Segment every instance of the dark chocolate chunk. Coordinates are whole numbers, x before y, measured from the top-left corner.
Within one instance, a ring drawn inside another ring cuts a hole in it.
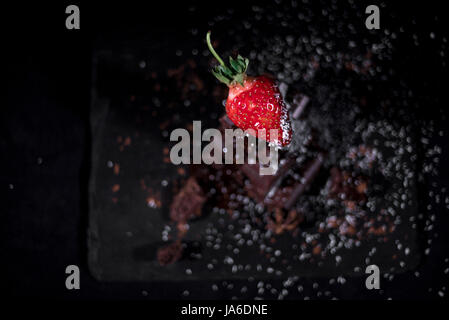
[[[288,210],[292,208],[295,203],[300,195],[304,193],[307,188],[312,182],[315,177],[318,173],[322,165],[324,156],[323,154],[319,154],[316,158],[311,161],[311,162],[304,171],[302,175],[301,181],[297,181],[296,185],[293,189],[291,194],[288,200],[284,203],[284,208]]]
[[[272,175],[259,175],[260,168],[260,164],[247,164],[241,165],[241,169],[244,174],[249,178],[250,184],[245,188],[252,189],[255,199],[259,202],[263,202],[266,197],[271,193],[273,193],[281,182],[286,173],[296,164],[295,158],[288,158],[280,160],[280,164],[276,174]]]
[[[201,210],[205,201],[206,201],[206,197],[202,189],[194,177],[190,177],[186,183],[176,196],[175,196],[170,209],[170,218],[174,221],[184,223],[193,218],[201,216]]]
[[[307,96],[299,94],[293,99],[293,104],[292,109],[293,107],[292,115],[292,119],[294,119],[296,120],[300,118],[304,111],[310,99]]]
[[[234,123],[233,123],[226,114],[219,119],[219,121],[223,129],[229,129],[235,127]]]

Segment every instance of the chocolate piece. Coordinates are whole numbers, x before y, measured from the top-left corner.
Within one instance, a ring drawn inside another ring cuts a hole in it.
[[[308,161],[301,168],[293,168],[294,174],[290,174],[285,177],[282,182],[273,193],[271,193],[265,198],[264,203],[266,204],[270,211],[276,210],[278,208],[283,208],[287,210],[291,209],[298,199],[300,195],[304,193],[310,185],[319,171],[321,167],[323,159],[323,154],[319,154],[316,158]],[[295,176],[297,173],[301,177],[299,181]]]
[[[228,129],[233,128],[235,127],[234,123],[233,123],[226,114],[219,119],[220,124],[223,129]]]
[[[324,156],[323,154],[319,154],[310,164],[305,170],[303,174],[301,179],[294,188],[288,200],[285,202],[284,206],[288,211],[293,206],[300,195],[304,193],[304,191],[308,188],[319,171],[322,165]]]
[[[294,107],[293,106],[294,110],[292,112],[292,118],[295,120],[299,119],[303,113],[310,99],[307,96],[299,94],[300,95],[295,96],[295,97],[293,101]]]
[[[259,202],[263,202],[265,198],[272,188],[280,182],[285,175],[295,164],[295,158],[291,157],[286,157],[284,152],[279,154],[280,159],[279,167],[275,175],[260,175],[260,163],[252,164],[247,163],[240,165],[236,165],[235,169],[237,172],[241,171],[250,180],[250,184],[245,186],[245,188],[251,197]],[[220,118],[221,130],[232,128],[236,128],[230,119],[225,115]],[[247,142],[245,138],[245,147],[247,147]],[[226,167],[230,167],[230,165],[226,165]]]
[[[170,209],[170,217],[173,221],[177,222],[184,223],[193,218],[201,216],[201,210],[206,199],[203,191],[194,177],[190,177],[184,186],[180,191],[174,198],[173,202]]]
[[[279,152],[279,167],[275,175],[260,175],[260,163],[238,165],[238,167],[248,179],[250,181],[244,187],[249,196],[258,202],[267,205],[270,210],[281,208],[290,209],[296,201],[299,196],[307,189],[318,172],[321,166],[324,154],[320,152],[316,159],[312,160],[305,165],[304,169],[297,168],[296,158],[297,154],[285,152]],[[286,176],[294,169],[299,169],[303,181],[292,180],[285,184]],[[301,95],[301,99],[294,113],[299,117],[309,100],[308,97]],[[221,129],[228,128],[235,128],[227,116],[220,117]]]
[[[164,266],[175,262],[179,260],[182,256],[183,249],[180,241],[176,241],[166,246],[159,248],[157,252],[157,259],[160,265]]]
[[[268,195],[274,191],[281,182],[283,178],[287,173],[296,163],[296,158],[287,158],[285,159],[281,159],[277,172],[273,175],[260,175],[259,172],[259,164],[247,164],[241,165],[241,169],[243,173],[247,176],[250,181],[250,185],[246,186],[247,190],[251,189],[251,193],[255,196],[252,196],[259,202],[263,202]]]

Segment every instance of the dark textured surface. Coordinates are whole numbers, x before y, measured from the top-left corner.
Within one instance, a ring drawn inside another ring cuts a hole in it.
[[[216,85],[214,82],[208,83],[199,95],[189,92],[187,98],[192,99],[192,106],[183,106],[183,92],[165,75],[166,69],[160,64],[143,68],[139,68],[140,58],[131,52],[137,52],[144,57],[152,57],[151,61],[159,61],[159,51],[168,52],[170,48],[154,43],[148,48],[139,46],[145,41],[135,40],[134,45],[129,45],[125,56],[114,50],[99,53],[94,55],[94,89],[94,98],[92,106],[92,166],[90,188],[89,264],[95,277],[103,281],[150,281],[158,280],[181,281],[204,279],[216,279],[220,280],[245,279],[253,275],[256,281],[263,279],[315,276],[331,278],[339,276],[360,275],[353,268],[365,264],[365,259],[370,257],[371,262],[392,273],[400,273],[415,269],[422,255],[422,248],[418,247],[416,230],[410,226],[418,214],[416,181],[412,181],[404,193],[412,202],[400,211],[401,222],[394,233],[383,236],[362,239],[360,247],[353,247],[339,254],[342,262],[337,265],[333,254],[323,258],[317,257],[317,262],[297,259],[302,250],[293,249],[292,245],[301,243],[304,239],[287,233],[277,238],[272,250],[281,250],[283,259],[276,264],[270,264],[260,251],[259,242],[250,247],[240,246],[239,256],[233,256],[225,246],[233,244],[236,233],[226,229],[227,224],[235,224],[237,231],[241,226],[229,217],[213,212],[210,206],[203,209],[204,218],[190,223],[190,229],[185,240],[189,242],[198,242],[202,259],[185,259],[168,266],[160,266],[156,259],[156,251],[163,243],[161,237],[165,225],[170,225],[167,215],[173,196],[173,185],[178,178],[176,172],[178,167],[164,160],[163,148],[173,145],[160,127],[161,123],[169,121],[168,128],[188,126],[190,119],[212,121],[208,114],[216,110],[219,114],[221,106],[207,97]],[[222,227],[221,250],[206,248],[206,228],[210,225]],[[154,194],[160,194],[162,198],[161,208],[150,208],[147,204],[148,190],[142,190],[142,178]],[[237,264],[253,266],[249,270],[234,272],[224,263],[219,263],[227,256],[232,256]],[[200,65],[192,74],[200,73],[199,79],[207,84],[210,75],[201,73],[208,68],[201,58],[191,58]],[[382,195],[396,192],[400,180],[392,179],[379,190]],[[256,272],[256,260],[263,269],[273,267],[283,271],[282,275],[275,276],[266,272]],[[416,163],[405,157],[397,165],[410,167],[417,176]],[[394,204],[379,197],[377,207],[388,208]],[[131,137],[129,147],[117,141],[117,137]],[[108,161],[120,165],[119,175],[107,165]],[[340,112],[337,104],[328,112],[336,118]],[[398,243],[410,250],[406,256],[396,248]],[[219,260],[213,270],[208,270],[207,265],[213,260]],[[378,135],[379,145],[383,146],[388,140]],[[319,107],[312,96],[309,108]],[[157,71],[157,78],[149,80],[147,75]],[[374,246],[378,253],[372,257],[368,254]],[[119,185],[121,189],[115,193],[111,190],[114,185]],[[391,150],[379,150],[386,158]],[[176,55],[171,61],[166,57],[168,64],[177,62]],[[206,111],[196,111],[203,106],[207,106]],[[163,187],[161,181],[166,181],[169,186]],[[158,85],[162,86],[160,91],[153,89]],[[187,274],[185,270],[193,270],[193,274]],[[304,224],[300,229],[310,230]],[[155,98],[159,100],[160,105],[153,102]],[[416,147],[416,141],[412,140],[411,144]],[[186,79],[191,74],[186,70]]]
[[[89,6],[84,3],[83,28],[79,34],[69,33],[64,28],[64,5],[29,4],[26,11],[22,3],[5,7],[6,18],[12,27],[5,37],[7,92],[5,105],[0,109],[0,161],[3,171],[1,175],[1,197],[3,205],[1,229],[2,293],[9,297],[84,299],[120,298],[137,299],[190,298],[182,293],[189,289],[190,297],[215,298],[228,298],[240,293],[241,286],[247,286],[246,298],[257,295],[256,283],[249,284],[245,281],[233,281],[234,289],[228,289],[222,282],[218,291],[211,290],[212,281],[200,281],[180,283],[158,282],[147,284],[125,283],[99,283],[90,276],[86,261],[87,193],[91,145],[89,125],[91,66],[91,39],[99,36],[119,39],[132,25],[145,34],[165,28],[175,35],[177,27],[184,30],[186,25],[194,25],[187,13],[187,6],[178,8],[178,17],[168,7],[149,10],[140,6]],[[328,279],[312,278],[302,280],[303,291],[292,290],[290,298],[329,298],[317,293],[331,290],[333,296],[344,299],[406,299],[430,299],[441,298],[440,291],[448,283],[448,240],[446,231],[449,224],[444,197],[440,203],[427,207],[434,199],[427,191],[439,192],[448,184],[448,167],[440,164],[438,174],[426,179],[421,190],[423,220],[419,221],[420,228],[431,225],[422,235],[421,243],[430,248],[415,272],[407,272],[383,283],[381,292],[366,291],[363,286],[364,278],[349,278],[344,285],[330,284]],[[420,99],[428,102],[418,108],[415,115],[426,120],[433,120],[436,128],[429,141],[442,147],[441,164],[447,163],[447,120],[438,113],[438,107],[444,105],[447,68],[442,68],[439,62],[439,51],[431,44],[418,49],[410,41],[401,40],[401,57],[407,62],[402,70]],[[433,3],[414,5],[388,5],[387,9],[396,12],[395,18],[388,15],[381,21],[392,25],[403,23],[410,27],[409,38],[415,32],[422,41],[432,30],[440,37],[447,29],[443,21],[444,9]],[[64,268],[69,264],[77,264],[81,267],[82,290],[74,292],[66,291]],[[215,13],[224,12],[228,3],[207,8]],[[247,7],[239,5],[238,16],[245,16]],[[207,18],[196,19],[195,23],[207,25]],[[280,281],[273,280],[272,286],[281,285]],[[319,289],[313,289],[313,283],[319,284]],[[444,130],[444,137],[439,136],[439,130]],[[327,4],[316,4],[323,7]]]

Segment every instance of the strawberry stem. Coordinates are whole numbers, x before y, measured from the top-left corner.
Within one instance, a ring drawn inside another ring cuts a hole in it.
[[[214,49],[211,43],[210,37],[211,31],[208,31],[206,38],[207,44],[209,49],[220,65],[214,67],[211,71],[214,76],[220,81],[225,84],[229,86],[235,83],[239,83],[240,85],[244,86],[244,82],[246,77],[246,72],[249,62],[249,60],[239,55],[236,59],[229,57],[229,66],[227,66]]]
[[[213,55],[217,60],[223,67],[227,67],[226,66],[224,62],[216,52],[213,47],[211,43],[210,37],[211,31],[208,31],[206,38],[208,47],[209,49]]]

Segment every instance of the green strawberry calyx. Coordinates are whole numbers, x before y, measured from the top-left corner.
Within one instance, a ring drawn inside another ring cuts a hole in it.
[[[212,54],[216,59],[219,63],[219,65],[215,66],[211,71],[214,76],[221,82],[229,86],[235,83],[239,83],[240,85],[244,86],[244,82],[246,77],[246,71],[249,63],[248,59],[238,55],[236,59],[229,57],[229,66],[227,66],[214,49],[211,43],[210,37],[211,31],[208,31],[206,38],[207,43],[208,47]]]

